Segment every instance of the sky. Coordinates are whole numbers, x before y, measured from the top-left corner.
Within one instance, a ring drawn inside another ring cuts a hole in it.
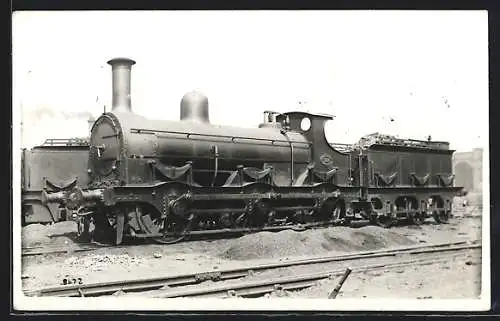
[[[199,90],[209,98],[211,124],[244,127],[258,127],[264,110],[283,112],[297,110],[334,114],[335,118],[326,125],[326,137],[332,143],[354,143],[363,135],[376,132],[417,139],[426,139],[430,134],[433,140],[449,141],[453,150],[466,151],[479,147],[488,148],[488,18],[485,11],[206,11],[78,12],[15,12],[13,18],[13,108],[21,111],[21,120],[13,126],[21,126],[21,145],[26,148],[41,143],[47,138],[61,138],[88,135],[88,116],[98,117],[105,108],[111,109],[111,67],[105,63],[113,57],[129,57],[138,63],[132,67],[132,110],[146,117],[178,121],[181,97],[188,91]]]

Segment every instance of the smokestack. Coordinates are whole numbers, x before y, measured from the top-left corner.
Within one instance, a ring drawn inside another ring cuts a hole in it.
[[[136,62],[130,59],[126,58],[116,58],[109,61],[108,60],[108,64],[112,66],[112,111],[131,112],[131,68]]]

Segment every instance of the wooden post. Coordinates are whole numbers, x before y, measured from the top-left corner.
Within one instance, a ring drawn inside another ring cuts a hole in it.
[[[331,293],[329,294],[328,299],[335,299],[339,292],[342,286],[352,271],[351,269],[347,268],[346,269],[342,277],[337,285]]]

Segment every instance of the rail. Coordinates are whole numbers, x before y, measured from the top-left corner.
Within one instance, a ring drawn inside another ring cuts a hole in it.
[[[298,290],[316,285],[318,281],[329,278],[331,279],[344,273],[345,269],[339,269],[337,270],[308,274],[295,275],[290,277],[276,278],[272,278],[250,282],[244,282],[236,284],[230,284],[206,288],[196,289],[167,290],[163,291],[150,293],[145,297],[158,298],[168,298],[191,297],[203,298],[214,297],[222,298],[256,296],[265,294],[276,291],[280,291]],[[385,263],[373,264],[354,268],[350,271],[354,273],[360,273],[382,268],[385,269],[427,264],[437,263],[447,261],[443,258],[421,259],[405,260],[392,263]]]

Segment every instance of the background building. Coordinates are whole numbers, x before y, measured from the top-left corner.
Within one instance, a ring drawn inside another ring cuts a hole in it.
[[[476,148],[469,152],[456,152],[453,157],[453,166],[455,175],[455,186],[463,186],[469,193],[469,200],[471,201],[482,202],[482,187],[483,179],[482,175],[483,171],[483,148]]]

